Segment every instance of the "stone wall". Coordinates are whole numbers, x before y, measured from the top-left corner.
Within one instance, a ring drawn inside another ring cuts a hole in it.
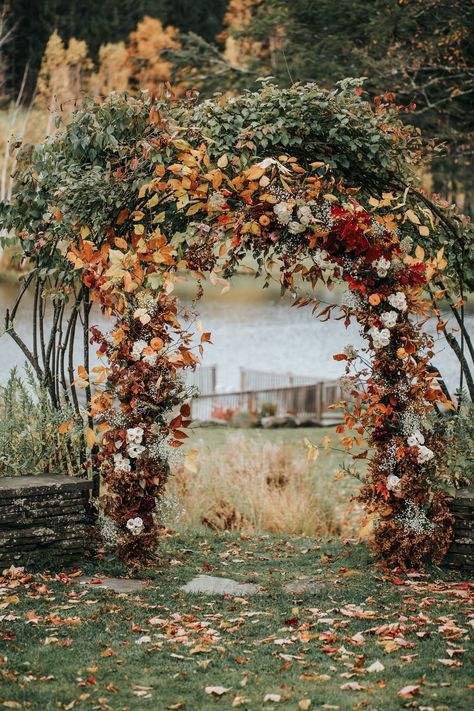
[[[70,564],[81,559],[88,536],[88,529],[91,523],[89,504],[92,482],[65,476],[39,476],[37,477],[0,477],[0,570],[11,565],[20,566],[31,564],[51,565]]]
[[[474,571],[474,485],[463,489],[459,489],[451,505],[451,509],[455,517],[454,533],[453,540],[447,555],[442,564],[468,572]]]

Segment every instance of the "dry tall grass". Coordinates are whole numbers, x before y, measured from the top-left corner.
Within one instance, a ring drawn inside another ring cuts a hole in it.
[[[230,434],[225,445],[218,449],[200,449],[195,473],[182,465],[175,466],[166,492],[179,501],[184,510],[180,523],[185,529],[194,529],[205,526],[218,530],[241,530],[245,532],[257,532],[303,534],[311,536],[332,535],[353,536],[359,516],[358,508],[351,502],[347,485],[341,480],[335,481],[323,459],[316,462],[307,462],[304,447],[269,441],[262,436],[248,436],[244,431]]]

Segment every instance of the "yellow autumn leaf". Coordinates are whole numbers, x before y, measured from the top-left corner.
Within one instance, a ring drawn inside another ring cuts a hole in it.
[[[187,216],[191,216],[195,214],[201,210],[204,206],[204,203],[200,202],[196,203],[195,203],[189,207],[186,213]]]
[[[120,249],[127,250],[128,248],[128,244],[125,239],[124,239],[120,237],[116,237],[114,241],[115,246],[116,246]]]
[[[419,225],[420,223],[420,219],[412,209],[410,209],[406,211],[405,215],[408,220],[414,224]]]
[[[82,239],[86,239],[90,234],[90,230],[88,226],[86,225],[84,225],[81,227],[80,234],[82,238]]]
[[[220,168],[225,168],[228,164],[228,158],[226,154],[224,154],[219,158],[217,162],[217,166]]]
[[[265,172],[265,168],[264,168],[260,165],[255,165],[248,170],[246,174],[246,178],[251,181],[258,180],[262,177]]]
[[[86,441],[89,448],[91,448],[95,445],[96,441],[96,439],[94,431],[90,427],[86,429]]]
[[[330,448],[331,444],[331,440],[332,441],[330,436],[326,436],[322,438],[322,440],[321,444],[324,450],[326,451]]]
[[[159,200],[158,195],[155,193],[147,202],[145,205],[146,208],[150,209],[158,204]]]
[[[318,446],[313,444],[306,438],[304,438],[304,443],[307,448],[307,460],[310,461],[316,461],[316,460],[319,456],[319,450]]]
[[[429,236],[430,232],[428,227],[424,225],[420,225],[419,227],[418,225],[418,231],[420,235],[425,237]]]
[[[420,261],[423,261],[425,256],[425,252],[423,248],[422,247],[418,245],[415,250],[415,254],[416,258]]]

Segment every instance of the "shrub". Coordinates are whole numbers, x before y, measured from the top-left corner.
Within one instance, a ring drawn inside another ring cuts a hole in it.
[[[77,474],[81,472],[82,423],[74,424],[72,411],[67,407],[57,409],[53,407],[45,389],[38,384],[30,370],[26,368],[26,378],[22,381],[15,369],[11,373],[6,386],[0,386],[0,476],[16,476],[54,474]]]

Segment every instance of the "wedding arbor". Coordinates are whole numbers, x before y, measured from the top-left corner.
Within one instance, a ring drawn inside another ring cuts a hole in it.
[[[474,393],[465,353],[473,348],[462,317],[462,285],[469,276],[466,227],[453,208],[426,196],[418,187],[413,173],[422,156],[418,133],[401,123],[389,96],[373,108],[362,99],[359,83],[349,79],[329,93],[310,85],[281,90],[269,84],[237,99],[219,98],[201,103],[111,94],[103,103],[87,102],[57,137],[25,153],[14,199],[8,210],[8,227],[15,229],[33,266],[24,288],[35,288],[34,343],[31,349],[14,330],[14,309],[7,318],[7,326],[59,408],[65,401],[74,405],[76,421],[85,421],[83,462],[102,478],[104,510],[119,526],[119,553],[128,560],[142,561],[155,549],[161,526],[155,512],[169,475],[169,454],[184,441],[190,420],[189,395],[181,373],[195,367],[210,333],[194,333],[173,292],[176,279],[195,279],[197,298],[203,279],[224,287],[249,255],[265,280],[278,279],[282,289],[294,295],[294,306],[311,308],[318,318],[356,319],[367,344],[362,353],[350,347],[334,357],[346,363],[345,386],[354,404],[346,411],[341,443],[347,451],[366,442],[366,451],[354,458],[370,458],[359,496],[368,511],[362,532],[389,565],[418,566],[429,556],[439,562],[449,545],[452,519],[443,487],[450,481],[444,455],[449,439],[434,432],[427,416],[455,408],[449,393],[431,363],[433,341],[423,330],[423,320],[434,315],[459,359],[463,383]],[[342,306],[319,304],[312,293],[317,282],[345,284],[347,295]],[[448,330],[437,303],[447,297],[462,333],[459,342]],[[74,331],[81,321],[84,334],[84,364],[73,374]],[[111,319],[111,329],[104,333],[89,322],[93,302]],[[54,325],[48,337],[43,332],[44,300],[51,304]],[[97,348],[104,365],[89,367],[90,342]],[[80,410],[76,386],[86,389],[87,411]],[[62,425],[64,437],[74,421]]]

